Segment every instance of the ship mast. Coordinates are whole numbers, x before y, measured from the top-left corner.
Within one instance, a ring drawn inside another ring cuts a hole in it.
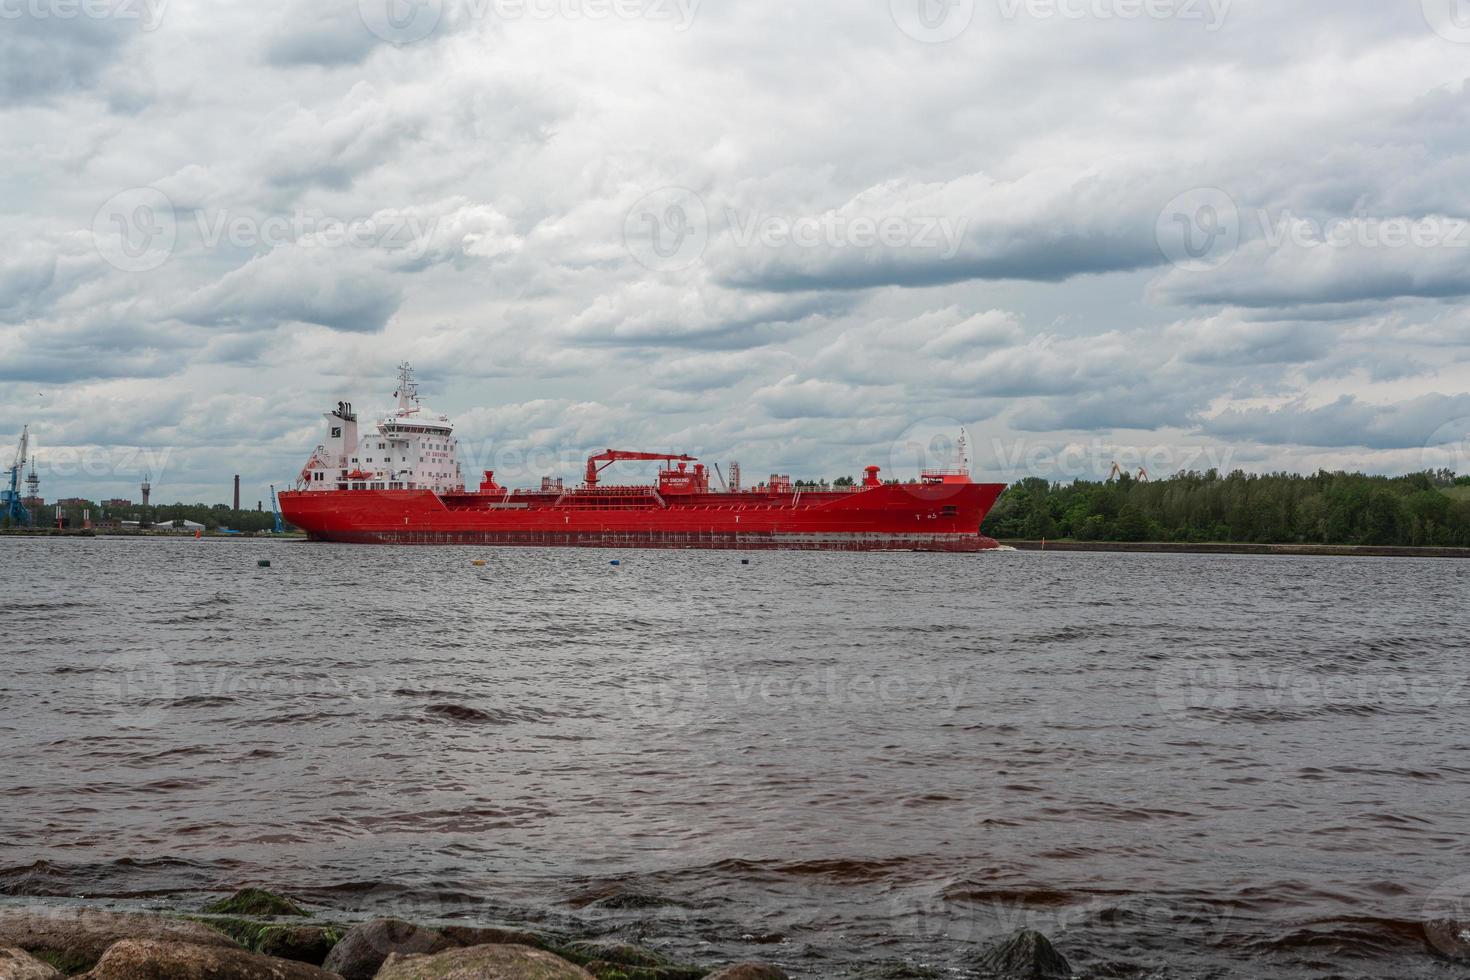
[[[398,399],[398,407],[397,414],[401,416],[414,414],[419,411],[418,383],[414,380],[412,366],[406,361],[400,364],[398,370],[399,385],[395,395]]]
[[[970,459],[968,445],[968,434],[965,428],[961,427],[955,446],[955,453],[954,468],[958,473],[968,475],[970,471]]]

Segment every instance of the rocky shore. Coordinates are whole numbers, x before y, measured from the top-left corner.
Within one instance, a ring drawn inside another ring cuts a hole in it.
[[[0,980],[57,980],[70,975],[92,980],[593,980],[787,980],[789,974],[773,963],[696,964],[675,962],[642,946],[604,939],[562,936],[505,925],[425,925],[387,917],[358,922],[325,921],[284,895],[250,888],[195,911],[163,914],[106,911],[86,908],[0,907]],[[1001,980],[1061,980],[1073,974],[1065,960],[1040,933],[1022,931],[977,956],[972,976]],[[928,968],[887,964],[861,975],[876,980],[939,977]]]

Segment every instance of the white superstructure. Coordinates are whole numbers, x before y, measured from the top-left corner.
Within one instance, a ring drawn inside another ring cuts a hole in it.
[[[445,415],[433,415],[421,406],[411,367],[407,362],[399,365],[398,408],[376,424],[376,432],[359,436],[357,417],[349,402],[339,402],[334,410],[324,414],[328,426],[326,440],[316,448],[298,479],[298,489],[313,491],[429,489],[438,492],[462,492],[463,482],[452,424]]]

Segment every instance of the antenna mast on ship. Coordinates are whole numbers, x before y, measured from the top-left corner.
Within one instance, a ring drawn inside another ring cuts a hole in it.
[[[968,434],[965,428],[961,427],[955,446],[955,469],[961,474],[970,474],[970,460],[968,444]]]
[[[404,415],[414,414],[419,411],[418,383],[413,379],[413,371],[410,363],[406,361],[400,364],[398,370],[399,385],[395,395],[398,399],[398,415]]]

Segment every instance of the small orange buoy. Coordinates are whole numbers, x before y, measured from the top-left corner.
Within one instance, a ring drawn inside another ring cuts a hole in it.
[[[202,537],[202,529],[196,529],[195,534],[195,538],[198,539]]]
[[[476,559],[472,561],[472,565],[476,567],[483,567],[488,563],[482,559]]]

